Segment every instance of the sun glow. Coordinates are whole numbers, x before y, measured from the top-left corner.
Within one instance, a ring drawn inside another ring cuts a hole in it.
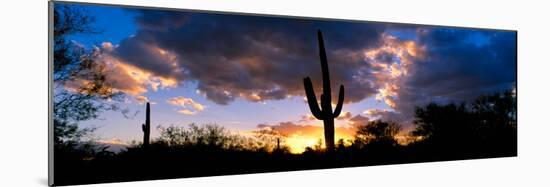
[[[324,139],[324,135],[320,134],[317,136],[294,134],[285,139],[286,143],[286,145],[290,148],[290,152],[295,154],[299,154],[304,152],[305,151],[307,147],[314,148],[320,145],[323,150],[325,147]],[[344,140],[344,143],[353,138],[349,135],[340,133],[337,131],[335,134],[335,143],[337,143],[340,139]]]
[[[312,137],[308,137],[300,135],[293,135],[293,136],[286,138],[286,143],[290,148],[290,152],[296,154],[297,154],[301,153],[305,151],[306,147],[314,147],[318,142],[320,140]]]

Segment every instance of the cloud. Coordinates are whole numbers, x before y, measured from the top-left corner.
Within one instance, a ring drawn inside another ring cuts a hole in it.
[[[100,63],[105,65],[106,79],[106,83],[114,89],[135,97],[138,102],[149,101],[146,97],[142,95],[150,90],[156,91],[160,88],[163,89],[176,87],[177,83],[176,79],[174,78],[156,75],[148,69],[141,68],[133,65],[127,61],[118,58],[109,53],[109,50],[115,50],[119,47],[112,47],[112,44],[108,43],[109,44],[103,43],[104,52],[96,58],[96,63]]]
[[[350,126],[357,127],[362,125],[366,125],[369,121],[370,119],[367,117],[363,116],[359,114],[355,116],[348,120],[348,123]]]
[[[137,11],[136,10],[137,16],[135,20],[138,26],[145,29],[150,30],[164,31],[182,26],[186,21],[186,13],[170,11],[154,10],[141,9]]]
[[[147,97],[140,95],[136,96],[135,97],[136,101],[141,104],[148,102],[149,102],[149,99]]]
[[[154,38],[150,37],[143,37],[139,39],[135,39],[135,37],[130,37],[121,41],[119,45],[111,51],[110,55],[120,61],[127,62],[140,69],[145,70],[156,76],[158,76],[175,79],[181,74],[181,68],[178,66],[176,56],[171,52],[161,48],[156,43]]]
[[[281,122],[272,125],[268,124],[261,124],[257,125],[258,128],[263,129],[268,129],[276,132],[279,134],[286,136],[293,136],[297,135],[302,136],[313,138],[320,138],[324,137],[324,131],[322,126],[307,124],[309,123],[302,124],[288,121],[286,122]],[[338,137],[343,138],[347,138],[352,137],[355,133],[355,129],[351,127],[344,127],[337,126],[335,129],[335,133]]]
[[[186,98],[186,97],[181,96],[179,97],[175,97],[167,100],[167,104],[168,103],[182,109],[177,110],[179,111],[178,112],[183,114],[190,115],[194,115],[198,112],[202,111],[207,107],[190,98]]]
[[[352,116],[351,112],[345,111],[347,112],[343,112],[335,119],[341,120],[348,119],[352,117]]]
[[[421,61],[413,69],[414,76],[411,76],[406,83],[413,89],[406,93],[413,97],[420,93],[436,100],[463,101],[467,101],[480,95],[512,88],[516,81],[516,38],[515,33],[500,31],[474,31],[467,29],[433,29],[435,30],[426,31],[419,34],[419,40],[429,46],[427,50],[429,57]]]
[[[333,97],[337,97],[337,86],[343,83],[346,87],[346,102],[357,102],[377,92],[372,84],[354,79],[355,73],[368,74],[368,71],[359,72],[367,66],[363,58],[362,49],[378,46],[380,34],[384,29],[383,25],[362,24],[349,22],[315,21],[295,19],[212,14],[153,11],[142,11],[136,18],[139,28],[135,36],[123,40],[113,52],[114,56],[142,69],[146,69],[157,76],[176,78],[180,84],[189,81],[195,82],[200,93],[215,103],[225,105],[238,98],[242,98],[254,102],[284,99],[290,96],[305,96],[301,80],[307,76],[311,76],[316,90],[321,91],[321,76],[316,37],[316,29],[322,29],[325,37],[331,69],[331,79],[333,83]],[[165,24],[177,19],[176,24]]]
[[[373,68],[371,70],[375,78],[373,80],[377,86],[378,92],[375,98],[380,101],[382,101],[392,108],[396,108],[395,98],[398,98],[398,92],[403,87],[403,82],[408,77],[411,66],[414,66],[417,60],[424,58],[425,46],[422,46],[411,40],[401,40],[393,36],[387,34],[383,34],[383,45],[377,48],[368,50],[365,51],[366,58]],[[368,78],[364,78],[365,80],[369,80]]]
[[[313,122],[318,120],[318,119],[314,117],[311,113],[309,113],[305,115],[301,115],[300,118],[299,122]],[[351,112],[347,111],[343,111],[345,112],[341,112],[341,114],[336,118],[334,119],[339,120],[347,120],[353,117]]]
[[[95,71],[105,75],[105,80],[103,86],[113,90],[114,93],[119,92],[129,95],[133,101],[142,104],[149,101],[147,97],[143,95],[150,90],[156,91],[159,89],[164,89],[176,87],[177,81],[173,78],[155,75],[147,69],[142,69],[114,56],[112,51],[116,51],[118,47],[109,42],[104,42],[99,46],[94,46],[94,68],[90,71]],[[89,82],[86,77],[78,77],[73,80],[66,83],[65,88],[69,90],[75,91],[79,88],[86,86]]]
[[[181,113],[187,115],[194,115],[198,112],[187,109],[182,109],[177,111],[179,113]]]
[[[317,118],[311,114],[305,114],[307,115],[303,115],[299,118],[301,118],[300,121],[301,122],[308,122],[317,120]]]

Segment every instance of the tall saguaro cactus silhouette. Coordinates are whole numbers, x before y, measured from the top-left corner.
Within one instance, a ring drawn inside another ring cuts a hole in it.
[[[150,106],[149,102],[147,102],[146,107],[146,117],[145,124],[142,124],[142,130],[144,133],[143,143],[143,147],[145,148],[149,146],[150,134]]]
[[[336,107],[333,112],[332,108],[331,95],[330,79],[327,59],[324,44],[322,33],[319,29],[318,31],[319,54],[321,65],[322,73],[323,91],[321,95],[320,108],[318,103],[312,83],[311,79],[308,77],[303,78],[305,92],[306,94],[309,107],[314,117],[320,120],[323,120],[324,126],[325,145],[328,151],[334,151],[334,119],[340,115],[343,106],[344,98],[344,86],[340,84],[338,101]]]

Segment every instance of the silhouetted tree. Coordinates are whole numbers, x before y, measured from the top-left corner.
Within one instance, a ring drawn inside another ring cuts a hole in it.
[[[77,122],[85,120],[97,118],[99,113],[104,110],[115,110],[119,108],[112,104],[107,104],[103,101],[120,99],[121,94],[114,91],[110,85],[106,82],[105,71],[105,65],[95,62],[95,58],[99,55],[101,51],[95,50],[88,50],[81,46],[69,40],[70,36],[76,34],[93,34],[99,32],[90,26],[94,22],[94,18],[88,15],[82,10],[68,5],[56,4],[54,8],[53,44],[54,86],[53,106],[55,143],[58,144],[71,140],[66,145],[72,144],[84,135],[91,133],[95,129],[78,129]]]
[[[516,99],[513,91],[506,91],[502,93],[497,93],[490,95],[485,95],[478,97],[472,105],[472,112],[477,115],[477,120],[479,120],[482,125],[492,125],[515,127],[517,120],[517,114]]]
[[[357,129],[352,146],[352,150],[358,151],[362,153],[366,152],[367,160],[374,162],[383,162],[391,160],[397,156],[398,156],[397,149],[400,147],[395,138],[395,137],[399,132],[401,128],[397,123],[391,122],[386,122],[379,120],[375,121],[369,121],[367,124],[359,126]]]
[[[99,32],[90,26],[95,22],[95,18],[84,13],[83,10],[67,5],[57,4],[54,8],[53,24],[54,24],[53,32],[54,36],[53,41],[54,49],[54,70],[55,74],[54,79],[56,81],[62,81],[70,79],[78,68],[80,68],[77,64],[82,57],[86,55],[86,50],[82,47],[75,44],[68,39],[71,35],[80,34],[93,34]]]
[[[460,105],[450,104],[441,106],[434,103],[430,103],[424,108],[417,108],[415,112],[415,117],[414,124],[418,127],[411,133],[414,135],[423,137],[427,139],[436,139],[439,141],[460,141],[463,137],[468,135],[468,133],[473,132],[471,121],[472,116],[470,114],[466,109],[464,104]]]
[[[506,91],[502,93],[497,93],[490,95],[484,95],[479,97],[472,105],[472,110],[477,128],[479,138],[479,144],[484,146],[481,148],[488,152],[498,155],[515,155],[517,151],[517,111],[516,98],[513,91]]]
[[[441,106],[434,103],[432,103],[423,108],[417,108],[416,111],[414,123],[417,127],[412,133],[413,135],[422,137],[422,144],[428,147],[423,149],[430,151],[426,155],[435,159],[447,159],[462,158],[475,152],[475,147],[473,147],[477,141],[475,126],[472,121],[473,117],[470,112],[468,112],[464,104],[459,105],[449,104]]]
[[[344,86],[340,85],[338,101],[336,107],[333,112],[332,107],[331,96],[332,98],[330,83],[330,76],[329,72],[327,59],[325,50],[324,45],[323,37],[321,32],[319,29],[318,33],[319,53],[321,65],[323,81],[323,91],[321,97],[320,108],[313,88],[311,79],[308,77],[304,78],[303,82],[305,91],[310,109],[314,117],[320,120],[323,120],[324,128],[325,143],[327,150],[332,151],[334,150],[334,118],[337,118],[340,114],[343,106],[344,98]]]
[[[108,146],[102,145],[95,142],[92,136],[95,128],[79,128],[78,122],[91,119],[97,118],[101,111],[118,109],[116,105],[105,102],[109,100],[116,101],[121,95],[113,90],[111,86],[106,82],[105,69],[104,65],[95,61],[102,51],[93,49],[89,50],[69,40],[70,36],[76,34],[92,34],[98,32],[90,27],[94,17],[86,15],[82,10],[66,5],[56,4],[54,8],[53,45],[53,93],[54,163],[55,181],[70,181],[81,172],[74,172],[79,168],[85,167],[92,162],[102,158],[112,158],[114,153],[107,151]]]
[[[399,132],[401,128],[397,123],[391,122],[386,122],[379,120],[374,121],[370,121],[365,125],[359,126],[355,136],[355,141],[364,144],[375,142],[384,142],[393,145],[397,144],[395,137]]]
[[[423,108],[417,108],[414,123],[417,127],[411,134],[422,137],[422,141],[416,143],[415,145],[424,145],[426,150],[430,150],[432,154],[442,158],[452,159],[455,158],[468,158],[494,156],[515,155],[517,151],[516,108],[516,104],[515,97],[511,91],[481,96],[472,103],[467,106],[464,104],[460,105],[450,104],[444,105],[430,104]]]

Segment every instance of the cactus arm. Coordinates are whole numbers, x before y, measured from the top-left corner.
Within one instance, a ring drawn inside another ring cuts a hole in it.
[[[142,124],[142,131],[145,132],[146,132],[146,128],[145,124]]]
[[[342,110],[344,98],[344,94],[345,94],[344,90],[344,86],[342,85],[340,85],[339,93],[338,102],[335,109],[333,114],[333,118],[335,118],[339,116]]]
[[[321,112],[321,110],[318,105],[314,90],[312,84],[311,80],[309,77],[305,77],[303,81],[307,99],[309,106],[310,109],[313,116],[320,120],[324,119],[323,118]]]

